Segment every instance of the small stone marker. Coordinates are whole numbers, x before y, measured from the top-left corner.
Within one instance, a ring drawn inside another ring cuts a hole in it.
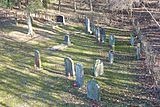
[[[64,38],[64,44],[66,45],[70,45],[71,43],[69,35],[66,35]]]
[[[109,45],[113,50],[115,46],[115,36],[113,35],[109,35]]]
[[[113,64],[114,58],[114,54],[112,50],[110,51],[109,52],[109,60],[110,64]]]
[[[106,32],[104,28],[101,28],[100,31],[100,43],[102,43],[106,42]]]
[[[91,32],[90,23],[90,19],[86,17],[85,18],[85,29],[86,33],[92,34],[91,33],[93,32]]]
[[[100,28],[98,26],[96,29],[96,41],[99,42],[100,40]]]
[[[134,37],[131,33],[130,36],[131,34],[130,39],[130,43],[133,47],[134,46],[135,40],[134,41]]]
[[[35,65],[34,65],[36,70],[40,70],[41,68],[41,63],[40,52],[37,50],[35,50],[34,55]]]
[[[65,25],[65,19],[63,15],[58,15],[60,16],[56,16],[56,22],[57,22],[61,23]]]
[[[72,59],[69,57],[68,57],[64,59],[65,66],[66,76],[68,77],[72,76],[75,77],[74,63]]]
[[[83,86],[84,82],[84,74],[83,65],[81,64],[76,64],[76,84],[79,88]]]
[[[98,58],[93,66],[93,71],[92,72],[93,76],[97,77],[98,76],[103,74],[104,73],[104,69],[103,62],[100,60]]]
[[[140,54],[141,50],[140,47],[140,43],[138,43],[136,49],[136,57],[138,61],[140,58]]]
[[[100,99],[100,87],[96,81],[94,80],[90,80],[89,82],[88,80],[87,89],[87,96],[88,98],[93,100],[100,101],[101,97]]]

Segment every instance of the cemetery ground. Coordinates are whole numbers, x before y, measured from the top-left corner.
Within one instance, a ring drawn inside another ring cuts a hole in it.
[[[107,42],[101,45],[97,43],[94,35],[89,35],[84,33],[83,25],[73,25],[57,26],[53,28],[48,26],[44,26],[43,27],[44,23],[38,24],[34,23],[34,36],[31,38],[27,33],[27,25],[23,23],[19,23],[16,27],[11,27],[1,28],[0,41],[0,56],[0,105],[6,107],[44,107],[53,106],[72,107],[76,106],[88,107],[92,106],[94,107],[98,106],[111,107],[127,107],[125,106],[134,107],[151,107],[160,104],[157,99],[148,92],[147,86],[148,80],[141,78],[147,74],[143,71],[143,67],[140,60],[138,62],[135,57],[136,53],[134,47],[130,46],[128,42],[129,37],[129,33],[111,29],[107,31]],[[87,98],[86,86],[88,81],[89,80],[93,79],[91,72],[92,67],[96,59],[101,59],[104,63],[104,74],[101,76],[95,78],[100,86],[101,90],[101,101],[97,102],[91,100]],[[84,86],[80,89],[73,86],[74,80],[68,80],[65,75],[64,58],[70,57],[74,60],[74,64],[79,63],[83,64],[84,68],[85,82]],[[114,31],[117,35],[121,33],[121,36],[116,36],[115,58],[113,65],[109,64],[108,56],[107,54],[110,50],[108,46],[108,35]],[[70,38],[72,45],[63,50],[57,51],[52,51],[47,49],[60,44],[63,43],[66,33],[70,34]],[[40,71],[34,71],[34,54],[35,48],[39,50],[41,55],[42,67],[43,69]]]

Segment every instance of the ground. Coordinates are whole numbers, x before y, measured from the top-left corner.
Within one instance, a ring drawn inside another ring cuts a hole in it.
[[[127,32],[110,29],[107,30],[107,42],[108,40],[108,34],[114,32],[122,36],[116,36],[115,61],[113,65],[110,65],[108,59],[108,53],[109,51],[108,42],[102,45],[96,43],[95,35],[89,35],[84,33],[83,25],[77,25],[75,24],[62,26],[58,25],[53,28],[50,26],[46,26],[42,23],[41,25],[34,23],[34,29],[35,35],[31,38],[27,33],[27,27],[24,23],[20,23],[15,27],[1,28],[0,41],[0,56],[1,54],[0,61],[0,105],[6,107],[43,107],[54,106],[71,107],[78,106],[85,107],[90,106],[97,107],[95,106],[114,107],[133,107],[137,106],[142,107],[151,107],[155,105],[156,100],[148,94],[147,95],[141,82],[138,80],[139,76],[143,75],[141,65],[141,61],[137,61],[135,57],[135,51],[134,47],[130,46],[128,42],[129,32]],[[101,88],[101,101],[97,103],[93,101],[88,99],[86,95],[86,89],[87,81],[94,78],[91,75],[91,70],[94,63],[96,59],[101,59],[104,63],[104,74],[101,76],[95,78],[100,86]],[[75,64],[79,63],[83,64],[84,68],[85,78],[85,82],[84,87],[80,89],[73,87],[74,80],[69,80],[65,77],[64,62],[64,57],[71,57]],[[47,49],[62,43],[63,43],[63,37],[69,32],[71,40],[72,45],[65,49],[61,51],[51,51]],[[35,48],[39,50],[41,54],[42,66],[43,70],[39,71],[34,71],[34,54]]]

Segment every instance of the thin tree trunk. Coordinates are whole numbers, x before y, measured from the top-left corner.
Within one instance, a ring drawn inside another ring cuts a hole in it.
[[[61,11],[61,0],[59,0],[58,10]]]
[[[77,8],[76,7],[76,0],[74,0],[74,11],[75,13]]]
[[[90,10],[92,13],[93,9],[92,0],[88,1],[90,2]]]
[[[32,38],[33,33],[32,22],[32,18],[30,14],[30,13],[29,11],[27,15],[28,17],[28,35],[31,35]]]

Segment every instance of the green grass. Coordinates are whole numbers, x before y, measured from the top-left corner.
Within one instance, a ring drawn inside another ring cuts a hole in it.
[[[93,102],[86,97],[86,89],[87,81],[93,78],[90,74],[91,74],[91,68],[96,59],[101,59],[104,63],[104,69],[105,73],[101,76],[96,78],[101,88],[101,100],[99,104],[106,107],[118,107],[135,106],[146,105],[146,107],[152,106],[152,102],[146,98],[146,95],[138,94],[143,91],[137,87],[142,85],[136,80],[138,73],[134,72],[138,61],[135,60],[135,52],[134,47],[129,46],[127,41],[124,42],[120,41],[116,42],[115,52],[117,53],[115,57],[115,61],[113,65],[109,64],[106,54],[108,53],[109,49],[107,46],[108,40],[104,45],[99,45],[94,37],[83,33],[83,26],[62,26],[56,29],[44,28],[37,25],[33,26],[37,27],[44,30],[43,31],[35,30],[35,34],[36,33],[48,40],[44,41],[35,39],[25,42],[18,42],[6,35],[6,36],[0,35],[0,56],[0,105],[6,107],[20,107],[24,106],[29,107],[42,107],[55,106],[68,107],[83,106],[81,107],[91,106],[92,103]],[[65,77],[64,64],[64,57],[71,57],[74,61],[74,63],[82,63],[84,67],[85,77],[85,86],[81,89],[73,88],[73,80],[69,80]],[[58,44],[63,43],[63,38],[67,31],[71,34],[70,38],[73,45],[62,51],[57,51],[55,52],[47,50],[47,48],[54,46]],[[34,71],[34,50],[36,49],[40,50],[43,70],[39,72]],[[14,31],[25,33],[27,32],[27,29],[19,26],[12,28],[6,28],[0,29],[6,33],[10,33]],[[106,33],[109,34],[117,30],[110,30]],[[46,31],[48,31],[52,32],[56,34],[53,34]],[[80,33],[73,33],[75,32],[82,32]],[[117,31],[118,33],[121,31]]]

